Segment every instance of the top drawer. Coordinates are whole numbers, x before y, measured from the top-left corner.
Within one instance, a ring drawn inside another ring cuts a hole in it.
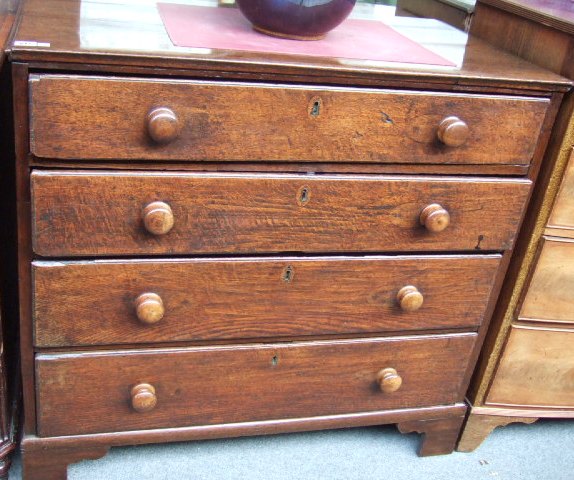
[[[169,80],[150,80],[47,75],[30,78],[30,111],[31,151],[36,157],[62,159],[217,161],[338,162],[461,164],[501,164],[526,165],[530,163],[549,101],[545,99],[364,89]]]

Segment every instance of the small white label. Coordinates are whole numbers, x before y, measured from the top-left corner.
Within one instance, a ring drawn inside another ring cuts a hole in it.
[[[15,41],[13,46],[20,47],[50,47],[51,45],[52,44],[46,42],[26,41]]]

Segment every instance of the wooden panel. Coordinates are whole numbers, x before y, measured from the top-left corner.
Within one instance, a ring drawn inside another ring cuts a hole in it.
[[[574,351],[572,347],[574,340],[574,329],[548,329],[518,326],[513,326],[496,375],[485,403],[512,406],[530,406],[550,408],[574,408]]]
[[[185,349],[41,355],[36,356],[39,436],[50,436],[211,424],[290,418],[448,404],[460,400],[458,392],[476,336],[471,334],[445,336],[255,345],[242,345]],[[136,413],[130,404],[132,387],[142,383],[150,384],[156,389],[157,408],[144,413]],[[377,383],[377,372],[388,367],[394,368],[402,378],[402,386],[394,393],[383,393]]]
[[[569,231],[570,235],[574,235],[574,150],[573,148],[565,173],[554,205],[548,221],[548,227],[555,229],[564,229]]]
[[[391,331],[442,328],[477,327],[481,321],[501,256],[494,256],[321,258],[310,259],[290,258],[215,260],[112,261],[106,262],[34,262],[34,278],[35,344],[40,347],[235,338],[247,338]],[[165,314],[157,323],[145,323],[138,319],[134,300],[148,291],[159,295]],[[402,310],[397,300],[397,292],[406,285],[414,285],[424,297],[423,306],[414,311]]]
[[[556,25],[550,26],[547,18],[543,21],[539,18],[535,20],[523,15],[524,12],[506,12],[502,3],[510,4],[504,0],[495,6],[486,3],[496,3],[491,1],[486,2],[482,1],[477,2],[471,26],[470,33],[484,39],[505,51],[510,52],[546,69],[574,79],[574,67],[572,63],[572,50],[574,42],[570,34],[556,29]]]
[[[519,318],[525,320],[539,320],[555,322],[574,322],[574,240],[546,237],[544,241],[541,252],[519,314]]]
[[[269,161],[470,164],[530,164],[549,100],[544,99],[462,94],[448,94],[360,89],[320,88],[286,85],[241,84],[163,80],[112,79],[51,75],[31,77],[31,151],[38,157],[65,159],[111,159],[210,161]],[[147,129],[148,113],[159,107],[168,107],[178,119],[176,132],[157,131],[165,139],[177,135],[172,141],[157,144],[152,141]],[[467,124],[470,132],[466,143],[458,147],[447,147],[437,139],[437,130],[443,119],[456,115]]]
[[[510,248],[530,187],[530,181],[463,178],[301,175],[196,174],[61,172],[37,171],[32,174],[34,252],[44,256],[162,254],[299,252],[402,251],[440,250],[500,250]],[[166,235],[152,235],[144,228],[143,211],[146,205],[158,199],[172,206],[174,227]],[[439,203],[450,212],[450,226],[440,233],[432,233],[420,224],[420,213],[428,204]]]

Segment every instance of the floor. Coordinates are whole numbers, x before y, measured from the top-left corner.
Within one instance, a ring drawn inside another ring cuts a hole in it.
[[[400,435],[394,426],[389,426],[259,437],[146,446],[114,448],[105,458],[72,465],[69,469],[69,480],[237,480],[241,479],[268,480],[317,479],[342,480],[368,480],[372,479],[409,480],[574,480],[574,422],[566,420],[542,420],[532,425],[514,424],[498,429],[474,452],[435,457],[419,458],[415,454],[419,439],[417,434]],[[10,475],[10,480],[20,480],[20,462],[17,457]]]

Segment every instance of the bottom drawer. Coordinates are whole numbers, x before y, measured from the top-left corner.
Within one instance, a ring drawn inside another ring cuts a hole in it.
[[[450,404],[462,399],[460,387],[477,334],[298,342],[294,343],[247,345],[65,354],[41,354],[36,357],[38,408],[38,431],[40,436],[53,436],[256,421],[261,420],[306,417],[401,408]],[[395,368],[397,375],[389,371],[380,384],[377,379],[380,371]],[[133,388],[146,384],[152,387]]]
[[[513,326],[491,388],[486,403],[502,406],[515,406],[554,408],[574,408],[574,352],[572,348],[574,344],[574,328],[545,328],[525,326]]]

